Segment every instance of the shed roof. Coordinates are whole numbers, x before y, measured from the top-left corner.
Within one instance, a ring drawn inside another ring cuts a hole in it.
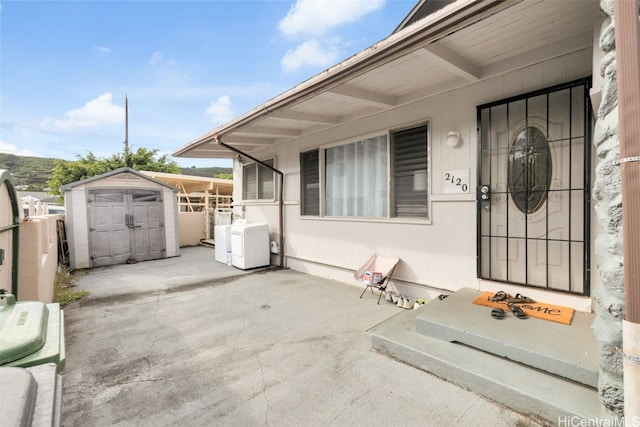
[[[128,167],[123,167],[98,175],[82,180],[77,181],[61,186],[61,191],[68,191],[72,190],[76,186],[82,185],[100,180],[120,174],[131,174],[141,178],[155,183],[168,188],[177,193],[178,189],[166,183],[159,180],[153,178],[138,171]]]

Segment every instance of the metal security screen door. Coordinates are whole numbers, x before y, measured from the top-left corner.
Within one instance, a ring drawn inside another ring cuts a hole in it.
[[[487,279],[584,295],[589,295],[590,157],[591,135],[591,113],[588,93],[590,81],[585,79],[478,107],[479,153],[478,182],[478,277]]]

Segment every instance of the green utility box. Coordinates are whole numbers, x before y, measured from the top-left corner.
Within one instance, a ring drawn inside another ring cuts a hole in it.
[[[0,294],[0,366],[22,367],[24,368],[49,363],[56,364],[58,373],[62,371],[65,365],[64,314],[58,303],[47,304],[35,301],[17,302],[14,295],[8,294]]]

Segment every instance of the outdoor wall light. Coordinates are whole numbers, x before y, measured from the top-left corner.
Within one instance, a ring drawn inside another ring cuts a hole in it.
[[[446,145],[451,148],[455,148],[459,145],[461,137],[461,133],[458,131],[449,131],[446,140]]]

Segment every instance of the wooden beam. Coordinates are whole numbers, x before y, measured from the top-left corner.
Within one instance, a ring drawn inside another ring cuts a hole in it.
[[[396,105],[396,99],[392,96],[388,96],[377,93],[343,85],[333,88],[326,92],[324,92],[321,96],[331,97],[331,98],[345,101],[365,105],[372,106],[385,109]]]
[[[242,135],[246,134],[251,135],[257,135],[275,137],[299,137],[301,133],[300,131],[296,129],[278,128],[251,126],[238,129],[233,135]]]
[[[291,111],[281,110],[283,111],[276,111],[269,115],[273,118],[279,119],[312,123],[332,125],[339,124],[339,117],[335,116],[326,115]]]
[[[415,52],[420,56],[423,57],[429,61],[434,62],[438,65],[470,81],[478,81],[481,76],[481,69],[470,62],[465,58],[445,47],[435,43]]]

